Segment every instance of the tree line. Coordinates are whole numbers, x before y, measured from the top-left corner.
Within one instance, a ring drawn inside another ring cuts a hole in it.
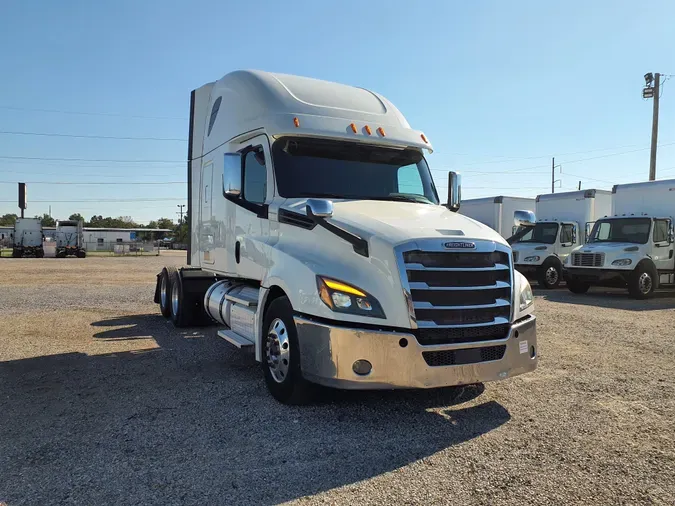
[[[79,220],[83,221],[85,227],[102,228],[129,228],[168,229],[173,231],[167,235],[173,236],[177,242],[187,242],[187,213],[182,224],[177,224],[168,218],[161,218],[151,221],[146,225],[136,223],[130,216],[108,217],[104,217],[101,215],[94,215],[88,220],[78,213],[74,213],[69,216],[68,220]],[[19,215],[11,213],[0,216],[0,226],[6,226],[13,227]],[[45,213],[41,216],[33,216],[40,219],[43,227],[52,227],[56,226],[56,220],[52,217]]]

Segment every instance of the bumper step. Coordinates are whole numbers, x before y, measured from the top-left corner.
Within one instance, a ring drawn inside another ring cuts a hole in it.
[[[231,330],[221,330],[217,332],[218,336],[227,341],[235,346],[240,349],[250,349],[254,346],[253,342]]]

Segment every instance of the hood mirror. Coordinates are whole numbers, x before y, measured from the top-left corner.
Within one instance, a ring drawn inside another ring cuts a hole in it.
[[[525,210],[520,210],[514,212],[514,225],[517,227],[534,227],[536,223],[536,217],[534,212]]]
[[[306,209],[307,215],[311,217],[314,216],[320,218],[328,218],[332,217],[333,213],[333,203],[331,200],[319,199],[308,199],[306,203]]]

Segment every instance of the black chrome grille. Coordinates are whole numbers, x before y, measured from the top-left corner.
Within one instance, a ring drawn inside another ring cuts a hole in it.
[[[501,339],[508,336],[511,311],[512,283],[512,270],[510,253],[503,251],[468,251],[464,252],[446,251],[425,251],[415,250],[402,253],[407,279],[418,327],[417,338],[421,345],[470,342]]]
[[[572,266],[591,267],[602,267],[604,263],[604,253],[572,253]]]
[[[489,340],[502,339],[508,337],[510,327],[507,323],[501,325],[495,325],[472,327],[438,328],[425,328],[416,330],[416,336],[419,343],[423,345],[450,344],[476,342]]]
[[[455,350],[431,351],[426,351],[422,353],[425,360],[428,365],[433,367],[438,366],[461,365],[465,365],[491,361],[502,359],[506,349],[505,345]]]

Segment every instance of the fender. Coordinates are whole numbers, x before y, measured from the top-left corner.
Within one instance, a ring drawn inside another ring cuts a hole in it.
[[[635,273],[639,267],[643,267],[647,270],[649,270],[652,275],[654,282],[654,287],[655,289],[659,288],[659,280],[660,276],[658,276],[658,271],[652,259],[648,257],[644,258],[637,263],[631,274]]]

